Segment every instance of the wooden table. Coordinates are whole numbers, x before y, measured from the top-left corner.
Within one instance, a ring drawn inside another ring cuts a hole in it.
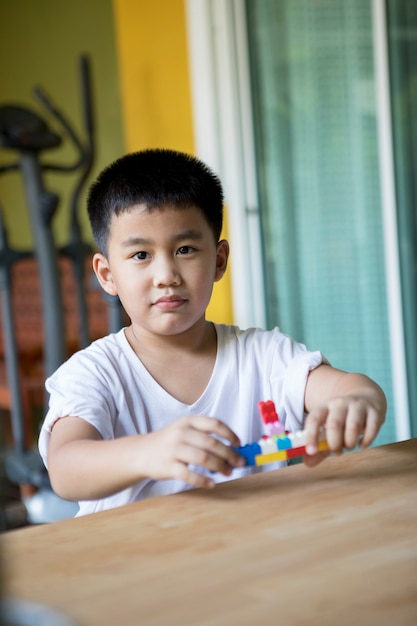
[[[169,625],[212,626],[284,624],[291,625],[417,626],[417,439],[330,458],[313,470],[299,465],[226,483],[210,491],[194,491],[146,501],[73,520],[8,532],[1,537],[5,596],[41,602],[64,612],[81,626],[160,626]]]

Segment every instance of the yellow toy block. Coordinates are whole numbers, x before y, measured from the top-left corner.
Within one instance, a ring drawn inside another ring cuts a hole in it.
[[[255,456],[255,464],[258,466],[278,461],[284,461],[288,459],[287,453],[286,449],[281,451],[279,451],[267,454],[263,454]]]

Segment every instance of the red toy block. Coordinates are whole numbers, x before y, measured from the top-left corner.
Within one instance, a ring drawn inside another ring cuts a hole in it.
[[[278,421],[278,415],[275,408],[273,401],[270,400],[266,401],[258,401],[258,407],[262,420],[264,424],[271,423]]]
[[[287,454],[287,458],[290,459],[300,457],[306,455],[306,446],[300,446],[302,447],[293,448],[286,450]]]
[[[258,407],[262,420],[264,424],[266,434],[269,438],[274,435],[279,435],[284,433],[284,426],[280,423],[278,415],[275,408],[274,402],[270,400],[266,401],[258,401]]]

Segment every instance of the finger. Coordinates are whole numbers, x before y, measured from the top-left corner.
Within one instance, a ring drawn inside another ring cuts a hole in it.
[[[306,450],[309,455],[315,455],[318,450],[318,444],[320,431],[326,420],[328,413],[327,407],[323,406],[324,407],[319,407],[310,412],[307,417],[305,423],[306,445]]]
[[[226,476],[230,476],[233,470],[233,466],[232,462],[228,460],[228,457],[224,458],[216,455],[211,451],[208,450],[186,445],[182,445],[178,450],[177,455],[177,460],[183,463],[193,465],[204,468],[213,473],[220,473]],[[244,460],[244,459],[236,454],[240,466]],[[234,453],[232,458],[234,459],[235,453]]]
[[[316,466],[320,463],[330,455],[330,452],[326,451],[322,451],[312,455],[307,455],[303,457],[303,461],[306,466],[310,468],[312,468]]]
[[[186,483],[194,487],[207,488],[213,488],[216,484],[214,479],[212,477],[200,474],[197,472],[191,470],[186,463],[178,462],[173,465],[172,471],[172,477],[176,479]]]
[[[361,448],[365,448],[369,446],[375,439],[379,431],[380,426],[384,422],[377,410],[372,407],[368,412],[366,420],[366,423],[363,437],[359,444]]]
[[[244,466],[245,462],[242,456],[237,453],[231,446],[225,444],[214,436],[197,430],[191,429],[184,434],[184,443],[195,449],[214,457],[215,459],[219,459],[222,463],[221,467],[227,466],[236,467]],[[205,462],[206,460],[204,455],[201,455],[202,461],[200,462],[192,461],[205,467],[206,467]]]
[[[348,411],[348,407],[345,401],[342,399],[336,399],[329,403],[329,411],[325,426],[326,430],[326,438],[331,452],[335,454],[342,454],[345,441],[345,427]]]
[[[367,409],[365,405],[359,401],[354,403],[349,406],[345,427],[344,438],[344,447],[350,450],[357,446],[364,431],[366,421]]]
[[[236,434],[223,422],[216,418],[199,415],[190,417],[192,427],[205,433],[215,434],[224,439],[230,442],[232,446],[240,447],[240,440]]]

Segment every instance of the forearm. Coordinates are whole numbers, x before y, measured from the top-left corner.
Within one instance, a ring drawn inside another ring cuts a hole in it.
[[[331,395],[333,397],[346,396],[367,398],[381,414],[385,415],[386,409],[387,408],[385,395],[380,386],[367,376],[357,373],[348,373],[342,372],[338,379],[335,382]]]
[[[350,397],[365,398],[374,405],[377,411],[384,415],[386,410],[386,399],[383,391],[378,384],[365,375],[357,373],[349,373],[335,369],[327,365],[323,365],[310,372],[307,385],[305,399],[305,408],[307,413],[324,403],[336,398],[350,396]]]
[[[57,448],[51,446],[48,457],[48,466],[52,487],[57,494],[65,499],[72,500],[94,500],[110,496],[127,488],[138,482],[146,476],[146,446],[144,440],[147,435],[136,435],[108,441],[100,440],[82,440],[72,441],[63,444]]]
[[[111,440],[103,440],[97,430],[83,419],[73,416],[67,416],[57,421],[53,428],[48,450],[48,465],[52,485],[57,494],[68,500],[95,500],[110,496],[135,484],[144,478],[151,478],[155,480],[176,479],[197,487],[214,487],[214,479],[190,468],[196,466],[202,467],[212,473],[221,473],[227,476],[232,472],[232,467],[244,465],[244,459],[235,452],[233,446],[240,446],[239,438],[222,421],[205,416],[183,416],[160,430],[142,435],[133,435]],[[222,440],[226,440],[232,445],[226,445]]]

